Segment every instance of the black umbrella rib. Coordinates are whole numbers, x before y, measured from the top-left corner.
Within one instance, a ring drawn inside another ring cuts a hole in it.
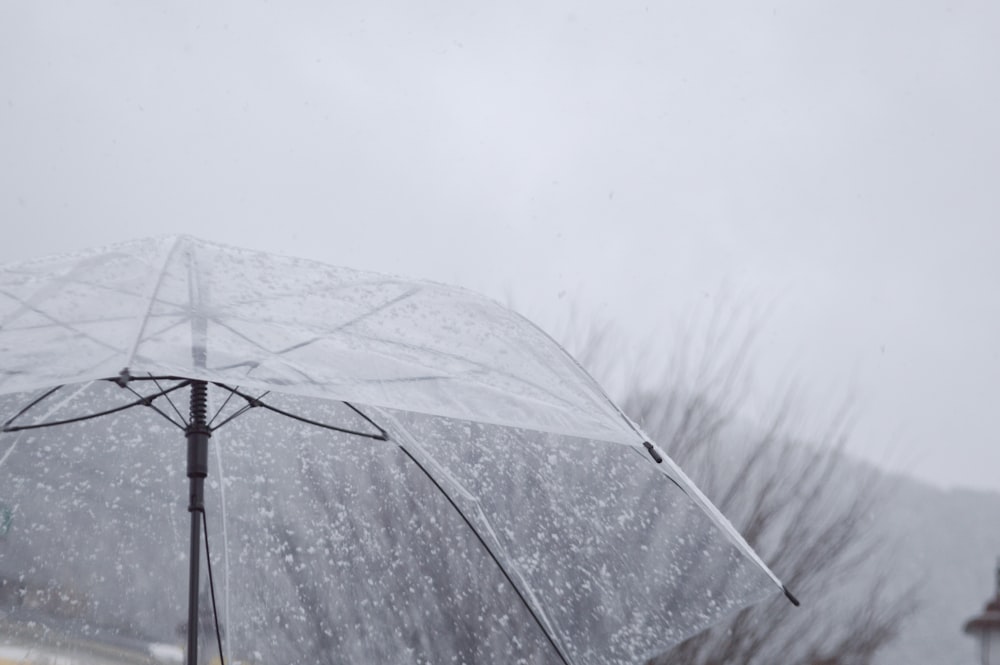
[[[144,396],[129,388],[140,399],[112,408],[71,418],[28,425],[13,425],[12,423],[42,401],[56,392],[62,385],[51,389],[35,400],[6,422],[0,430],[5,433],[19,432],[82,422],[124,411],[137,406],[146,406],[152,408],[168,420],[183,429],[183,427],[151,403],[157,398],[189,385],[191,381],[185,381],[177,385],[163,390],[158,393],[148,396]]]
[[[142,399],[110,409],[68,419],[23,426],[12,426],[6,425],[2,428],[4,432],[14,432],[31,430],[57,426],[85,421],[120,412],[139,405],[145,405],[146,399]]]
[[[300,422],[336,432],[382,441],[388,441],[388,435],[387,431],[361,412],[354,406],[346,402],[342,402],[378,430],[378,433],[363,432],[333,425],[308,418],[286,411],[262,401],[266,393],[260,397],[254,397],[230,386],[220,383],[213,382],[214,385],[240,397],[246,401],[247,405],[217,425],[212,430],[216,430],[253,407],[259,407]]]
[[[238,418],[256,406],[263,405],[258,401],[270,393],[266,392],[251,401],[247,400],[247,404],[238,409],[232,414],[223,420],[217,425],[211,425],[219,415],[224,405],[219,410],[213,417],[209,424],[209,426],[213,432],[219,429],[230,422]],[[226,402],[237,392],[231,390]]]
[[[38,397],[29,403],[3,424],[2,431],[4,432],[11,431],[7,429],[12,423],[38,404],[43,401],[62,388],[62,385],[58,385],[46,391]]]
[[[274,412],[297,421],[342,433],[358,436],[375,440],[388,441],[388,435],[382,428],[375,425],[375,427],[381,431],[377,434],[367,433],[335,426],[306,418],[283,410],[268,404],[261,402],[260,406]]]
[[[570,665],[569,661],[564,653],[531,605],[508,571],[470,519],[435,477],[402,445],[397,446],[404,453],[440,492],[469,528],[502,574],[558,656],[563,665]]]
[[[226,398],[223,402],[218,408],[216,412],[208,422],[207,425],[212,430],[213,424],[225,408],[229,403],[235,394],[233,391],[229,391],[229,393]],[[243,413],[243,409],[240,409],[239,413]],[[223,422],[223,424],[232,418],[230,418]]]
[[[372,419],[360,410],[359,408],[348,402],[345,401],[341,402],[353,411],[372,426],[380,431],[384,437],[383,440],[388,440],[388,435],[385,429],[381,427]]]
[[[160,384],[158,379],[150,373],[149,377],[157,388],[163,394],[174,411],[177,415],[179,420],[186,425],[185,419],[182,413],[170,398],[168,393],[166,393]]]
[[[127,385],[124,387],[139,398],[132,406],[143,405],[153,409],[157,413],[180,429],[186,429],[187,424],[183,416],[170,399],[169,392],[188,385],[192,382],[188,381],[171,388],[170,390],[163,390],[157,381],[156,386],[160,388],[160,392],[148,397],[139,393],[130,386]],[[154,405],[153,400],[161,396],[165,397],[173,409],[178,414],[180,422],[176,421],[169,415]]]

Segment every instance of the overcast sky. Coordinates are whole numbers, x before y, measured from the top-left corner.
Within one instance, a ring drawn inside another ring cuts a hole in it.
[[[363,268],[462,284],[515,304],[545,327],[557,328],[575,308],[586,318],[614,321],[635,348],[653,341],[667,353],[679,322],[703,317],[721,302],[735,302],[756,317],[759,403],[795,378],[805,411],[820,424],[847,395],[855,403],[854,453],[944,486],[1000,487],[1000,4],[986,0],[766,2],[268,2],[64,2],[0,1],[0,262],[150,235],[179,233]]]

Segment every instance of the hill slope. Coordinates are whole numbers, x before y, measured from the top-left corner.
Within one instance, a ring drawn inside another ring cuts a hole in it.
[[[927,665],[977,663],[974,640],[962,633],[962,626],[967,619],[980,612],[995,588],[994,569],[1000,549],[1000,493],[960,490],[942,490],[910,479],[897,477],[890,480],[894,485],[894,490],[875,519],[876,527],[885,531],[896,546],[895,585],[917,585],[920,604],[914,615],[905,623],[900,637],[877,658],[878,665]]]

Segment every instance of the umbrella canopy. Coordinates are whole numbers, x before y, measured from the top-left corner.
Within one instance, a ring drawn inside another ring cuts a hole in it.
[[[366,273],[212,244],[187,237],[168,237],[9,265],[0,269],[0,403],[9,433],[0,438],[0,507],[10,516],[0,536],[0,625],[16,644],[40,644],[81,654],[116,648],[121,658],[170,659],[184,613],[183,451],[170,424],[186,425],[185,416],[166,401],[196,380],[208,384],[206,424],[213,434],[204,502],[222,637],[234,662],[639,663],[782,586],[683,473],[644,437],[572,358],[530,322],[485,298],[453,287]],[[58,428],[18,429],[67,420]]]

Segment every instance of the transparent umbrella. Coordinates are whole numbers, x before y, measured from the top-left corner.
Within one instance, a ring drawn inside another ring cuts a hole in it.
[[[641,663],[743,606],[782,590],[780,582],[682,472],[625,417],[565,351],[528,321],[491,301],[461,289],[361,272],[170,236],[0,267],[0,404],[5,421],[0,449],[0,647],[39,661],[62,654],[82,662],[362,663]]]

